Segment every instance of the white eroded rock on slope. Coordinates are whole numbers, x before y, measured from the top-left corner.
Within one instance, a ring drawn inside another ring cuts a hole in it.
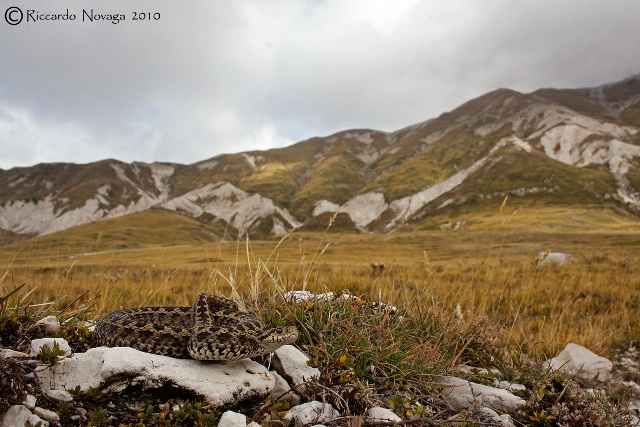
[[[171,188],[168,182],[175,170],[175,166],[163,164],[142,164],[134,163],[127,169],[120,163],[109,164],[114,176],[123,184],[116,189],[111,181],[100,186],[90,197],[83,199],[78,195],[79,200],[72,201],[66,196],[55,195],[54,190],[40,199],[20,200],[10,200],[0,207],[0,228],[19,234],[36,235],[44,235],[103,219],[114,218],[143,211],[153,207],[162,207],[169,210],[179,211],[196,218],[204,213],[208,213],[219,219],[226,221],[239,230],[249,228],[264,218],[273,217],[273,234],[282,234],[301,225],[287,210],[279,207],[271,200],[256,193],[250,194],[226,182],[218,182],[205,185],[174,198],[170,197]],[[121,200],[114,199],[114,193],[119,193]],[[247,161],[256,159],[247,156]]]
[[[116,162],[109,162],[111,173],[123,184],[122,199],[115,201],[110,195],[115,190],[112,182],[106,182],[87,197],[81,194],[65,195],[64,196],[55,193],[61,189],[50,188],[51,192],[41,198],[25,200],[10,200],[0,206],[0,228],[20,234],[45,235],[95,221],[143,211],[167,200],[169,196],[168,180],[175,169],[172,165],[135,163],[127,165]],[[143,185],[147,172],[153,184]],[[78,200],[69,200],[73,196]]]
[[[207,213],[224,220],[239,230],[249,228],[261,219],[272,215],[276,215],[286,221],[284,228],[289,229],[295,228],[301,225],[287,210],[277,207],[273,201],[258,194],[250,194],[229,183],[219,182],[214,184],[209,184],[167,201],[160,206],[166,209],[184,212],[195,218]]]
[[[393,219],[386,225],[385,230],[392,230],[405,223],[415,214],[426,205],[459,186],[472,174],[484,166],[497,149],[511,143],[526,151],[532,149],[527,143],[516,138],[504,138],[497,143],[488,154],[469,167],[434,185],[424,189],[412,195],[387,203],[383,194],[379,192],[370,192],[358,195],[341,206],[326,200],[318,201],[312,214],[316,216],[325,212],[347,213],[355,224],[362,229],[377,219],[384,213],[390,209],[394,214]]]

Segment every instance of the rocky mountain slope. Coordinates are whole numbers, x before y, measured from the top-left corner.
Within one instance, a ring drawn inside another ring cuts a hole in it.
[[[321,219],[338,212],[351,229],[373,232],[391,232],[407,225],[423,227],[433,215],[495,207],[507,194],[530,206],[599,206],[636,214],[640,208],[640,75],[614,83],[587,89],[542,89],[527,95],[503,88],[486,94],[436,118],[390,133],[364,129],[344,131],[327,137],[310,139],[286,148],[224,155],[190,165],[136,162],[129,164],[110,159],[90,164],[41,164],[31,167],[0,170],[0,238],[48,234],[98,220],[144,211],[152,207],[186,215],[208,225],[229,225],[231,230],[262,236],[281,233],[302,227],[312,227]]]

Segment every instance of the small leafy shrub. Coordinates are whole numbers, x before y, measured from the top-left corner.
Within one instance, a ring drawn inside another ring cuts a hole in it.
[[[290,405],[288,403],[280,401],[276,401],[271,397],[266,404],[253,416],[253,421],[260,422],[268,419],[272,424],[277,421],[280,421],[286,424],[284,420],[284,416],[289,409],[290,409]]]
[[[105,409],[98,410],[88,412],[89,422],[86,427],[90,427],[106,425],[108,421],[107,414],[108,416],[108,411]]]
[[[60,349],[58,342],[54,341],[52,346],[43,345],[38,352],[37,359],[43,364],[54,366],[59,364],[61,360],[63,360],[65,356]]]
[[[145,411],[139,413],[140,422],[139,426],[181,427],[185,426],[213,427],[216,426],[220,416],[215,412],[206,412],[209,408],[198,402],[191,402],[188,400],[177,404],[170,402],[158,405],[156,411],[152,405],[148,405]]]
[[[69,324],[62,327],[57,335],[58,337],[63,338],[67,341],[74,352],[83,352],[94,346],[95,346],[94,335],[85,324],[76,322]]]
[[[56,413],[61,416],[66,416],[71,414],[73,409],[75,407],[73,402],[59,402],[58,407],[58,411],[57,409]]]

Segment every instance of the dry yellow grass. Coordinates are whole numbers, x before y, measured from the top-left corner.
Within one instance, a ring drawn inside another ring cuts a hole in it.
[[[49,240],[34,240],[18,245],[0,247],[0,267],[5,274],[0,283],[0,294],[25,281],[34,301],[51,301],[63,307],[85,293],[80,303],[93,299],[96,315],[122,307],[153,305],[189,305],[200,291],[210,291],[229,296],[233,293],[267,295],[285,290],[306,288],[312,291],[343,290],[367,294],[398,305],[434,304],[449,312],[459,311],[463,316],[486,316],[505,325],[513,341],[529,351],[552,354],[568,342],[576,342],[605,355],[640,338],[640,235],[609,232],[602,234],[557,234],[526,232],[510,226],[508,217],[491,231],[430,231],[384,235],[294,233],[282,241],[232,241],[175,246],[150,246],[131,249],[119,249],[105,244],[105,250],[88,252],[84,240],[77,244],[54,244]],[[537,265],[537,253],[548,249],[574,254],[574,263],[567,265]],[[380,277],[371,277],[370,262],[384,262],[387,267]]]

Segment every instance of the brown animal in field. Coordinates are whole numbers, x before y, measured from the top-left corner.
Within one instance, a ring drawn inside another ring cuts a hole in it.
[[[371,265],[372,270],[371,275],[371,277],[378,277],[382,276],[383,273],[386,268],[386,266],[384,263],[372,262]]]

